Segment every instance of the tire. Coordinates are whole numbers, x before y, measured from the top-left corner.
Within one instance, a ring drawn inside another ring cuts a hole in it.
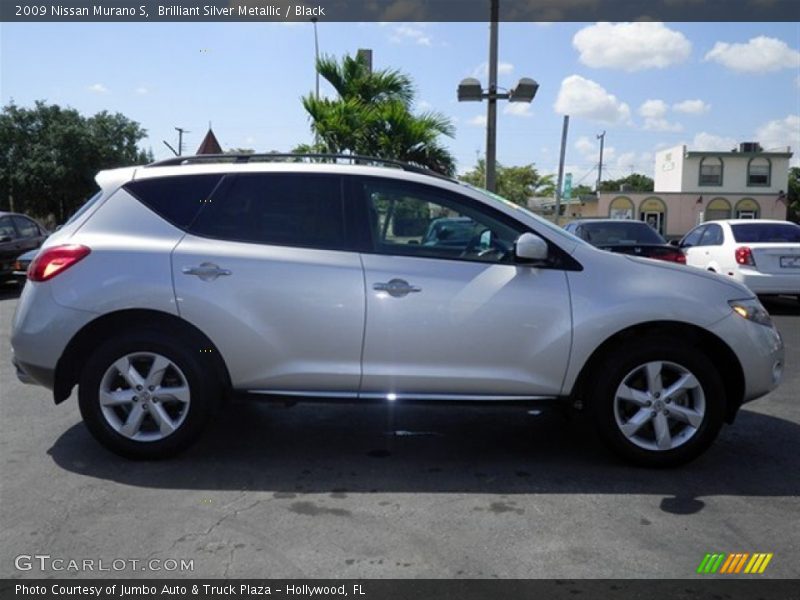
[[[221,385],[214,375],[215,371],[201,359],[198,348],[200,344],[152,330],[126,332],[100,345],[85,364],[79,379],[79,407],[85,424],[95,439],[112,452],[131,459],[158,459],[172,456],[184,450],[197,439],[217,405],[222,394]]]
[[[645,467],[670,467],[687,463],[702,454],[715,440],[724,420],[726,403],[725,390],[718,372],[710,360],[697,348],[673,337],[658,337],[633,342],[614,348],[596,371],[596,393],[591,402],[591,408],[599,433],[612,450],[628,461]],[[678,387],[683,381],[683,386],[669,394],[662,393]]]

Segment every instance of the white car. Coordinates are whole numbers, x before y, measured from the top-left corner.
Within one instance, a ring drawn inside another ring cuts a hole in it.
[[[408,165],[370,159],[376,166],[296,162],[297,154],[226,157],[181,157],[148,166],[101,172],[96,179],[102,191],[47,241],[28,269],[28,279],[17,306],[11,341],[20,378],[52,388],[56,404],[67,399],[77,384],[79,407],[90,432],[112,451],[135,458],[161,458],[189,446],[217,410],[236,410],[223,401],[232,396],[265,400],[322,399],[338,403],[426,401],[439,404],[560,402],[590,414],[609,445],[629,460],[652,466],[676,465],[698,456],[712,443],[724,421],[732,422],[742,404],[767,394],[779,384],[783,369],[783,343],[768,314],[749,289],[732,280],[683,266],[602,251],[502,198]]]
[[[679,245],[684,250],[687,265],[726,275],[745,285],[758,295],[796,295],[800,301],[800,225],[786,221],[739,219],[712,221],[700,224],[684,236]]]

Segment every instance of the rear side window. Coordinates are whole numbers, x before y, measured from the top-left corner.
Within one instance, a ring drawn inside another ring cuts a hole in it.
[[[782,243],[786,242],[795,243],[800,243],[800,226],[790,223],[749,223],[745,224],[730,225],[732,230],[735,241],[739,243]]]
[[[13,219],[21,238],[34,238],[40,236],[41,234],[40,230],[36,223],[29,219],[24,217],[14,216]]]
[[[208,201],[215,188],[222,178],[222,174],[211,174],[207,175],[189,175],[147,179],[131,181],[123,188],[160,216],[174,225],[182,229],[186,229],[194,219],[200,210]]]
[[[202,210],[191,228],[191,232],[200,236],[233,241],[327,249],[345,249],[344,214],[340,177],[331,175],[265,174],[247,174],[230,177],[218,196]]]

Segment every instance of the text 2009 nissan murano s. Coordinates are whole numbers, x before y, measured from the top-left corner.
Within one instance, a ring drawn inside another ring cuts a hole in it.
[[[198,437],[215,409],[231,392],[337,401],[414,400],[456,404],[471,401],[562,400],[588,410],[606,442],[623,457],[641,464],[659,466],[684,463],[704,451],[743,403],[767,394],[782,379],[782,339],[753,293],[731,280],[690,268],[603,252],[497,196],[403,165],[362,166],[250,156],[238,161],[192,158],[103,172],[96,177],[101,191],[47,241],[33,263],[15,315],[12,344],[20,378],[52,388],[57,403],[66,399],[76,384],[83,421],[100,443],[122,455],[138,458],[164,457],[185,448]]]

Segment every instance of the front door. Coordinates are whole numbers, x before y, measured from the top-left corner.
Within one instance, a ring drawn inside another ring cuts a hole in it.
[[[364,204],[372,240],[369,252],[363,255],[367,297],[367,313],[363,361],[362,397],[404,397],[442,399],[455,396],[481,399],[559,395],[570,349],[571,315],[565,271],[514,264],[513,243],[526,228],[469,198],[431,186],[373,178],[358,181],[356,193]]]
[[[642,220],[652,227],[654,230],[663,235],[663,212],[644,212],[642,215]]]

